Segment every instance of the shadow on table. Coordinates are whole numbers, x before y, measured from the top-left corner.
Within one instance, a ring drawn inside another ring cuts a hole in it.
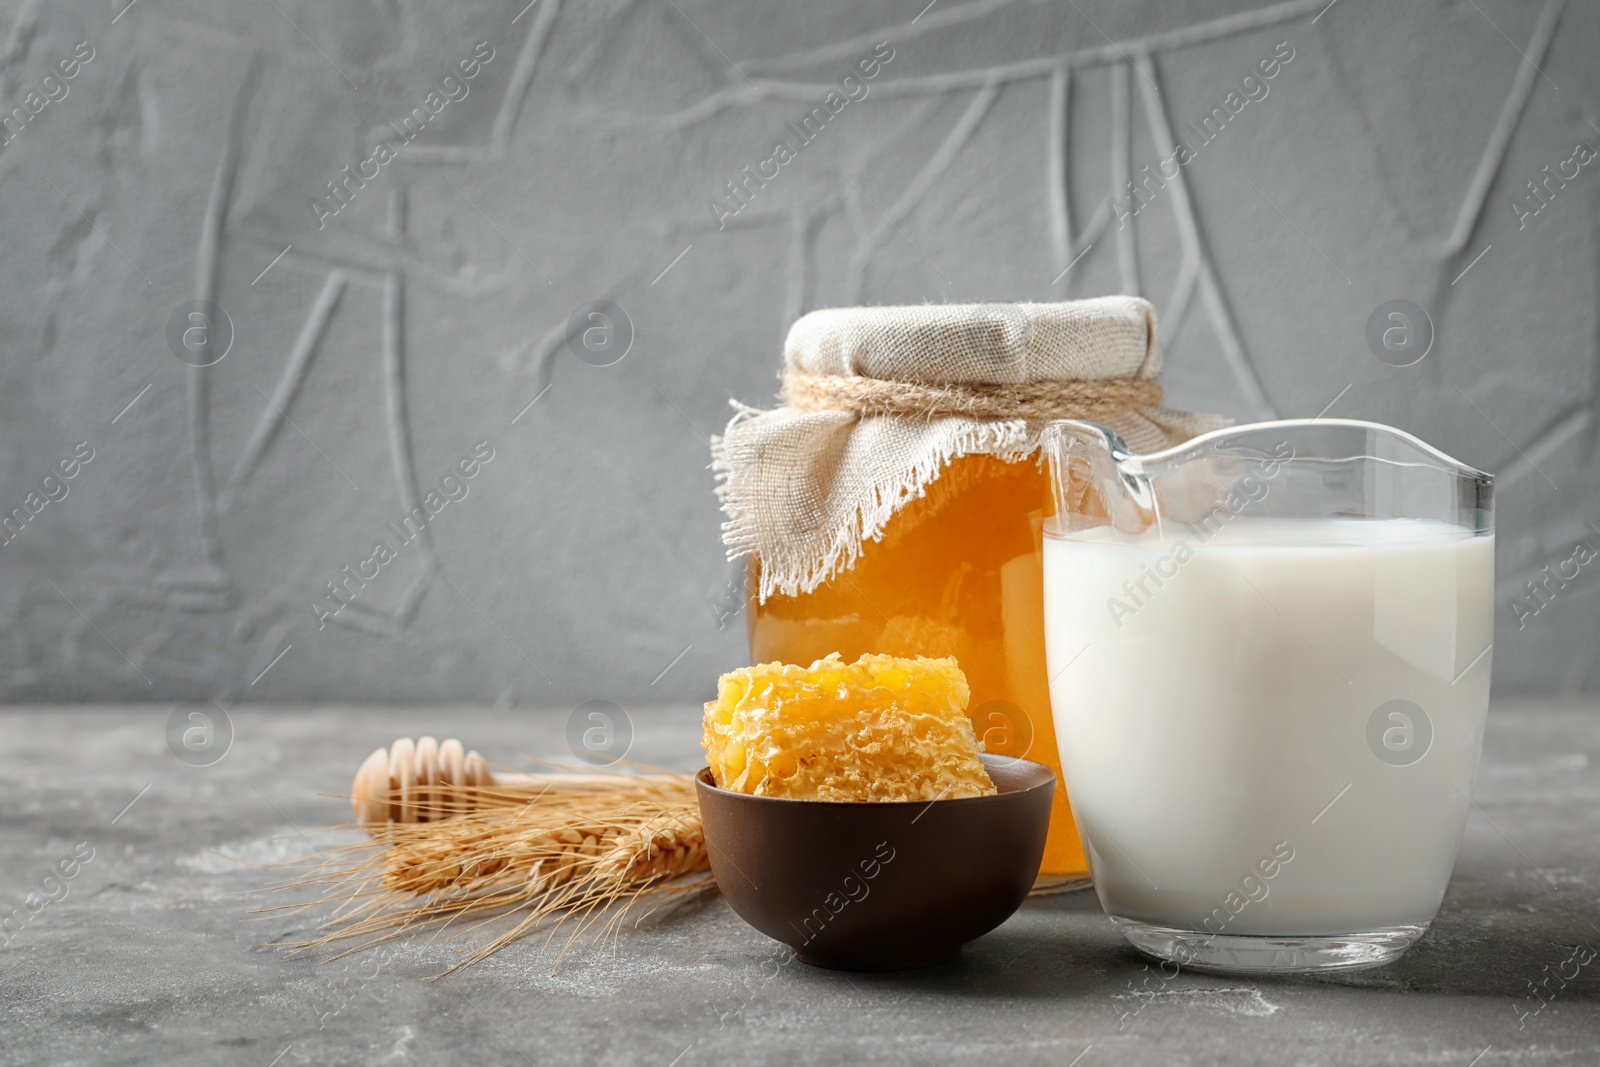
[[[1319,975],[1250,975],[1247,980],[1261,988],[1328,987],[1532,1001],[1531,985],[1555,974],[1579,944],[1600,949],[1600,931],[1587,922],[1584,897],[1524,880],[1512,884],[1463,872],[1447,895],[1442,912],[1423,939],[1395,964],[1369,970]],[[931,969],[850,975],[861,987],[938,993],[979,1000],[1062,1001],[1094,992],[1113,995],[1155,971],[1157,965],[1128,945],[1102,911],[1092,891],[1032,899],[1003,927],[967,945],[955,962]],[[1567,1003],[1600,1003],[1600,963],[1599,959],[1565,984],[1553,976],[1549,983]],[[1186,971],[1175,981],[1238,984],[1240,977]]]
[[[863,989],[918,991],[973,999],[1050,1002],[1074,999],[1085,994],[1106,991],[1111,983],[1123,984],[1109,975],[1119,969],[1139,970],[1139,956],[1123,952],[1125,946],[1089,891],[1030,899],[1019,912],[998,929],[966,945],[956,961],[936,967],[890,972],[849,972],[850,980]]]

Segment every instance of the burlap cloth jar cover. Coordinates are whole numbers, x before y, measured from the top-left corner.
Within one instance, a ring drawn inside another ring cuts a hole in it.
[[[1139,453],[1158,450],[1225,423],[1222,419],[1164,409],[1158,380],[1162,364],[1153,308],[1140,297],[1114,296],[1058,303],[938,305],[823,309],[796,320],[786,339],[782,407],[767,412],[739,405],[723,436],[712,441],[713,465],[726,518],[722,531],[730,559],[753,553],[761,560],[759,596],[805,594],[853,563],[905,503],[921,495],[954,457],[981,453],[1016,462],[1037,454],[1044,424],[1055,418],[1081,418],[1113,428]]]

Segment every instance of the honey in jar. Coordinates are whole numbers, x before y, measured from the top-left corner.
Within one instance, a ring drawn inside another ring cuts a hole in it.
[[[1063,786],[1048,693],[1042,609],[1041,524],[1051,505],[1046,473],[1033,459],[1012,463],[985,454],[954,458],[921,497],[909,502],[887,523],[881,540],[864,545],[855,565],[801,595],[776,594],[759,603],[753,579],[748,615],[752,661],[806,664],[836,651],[848,662],[865,653],[956,658],[970,685],[969,715],[987,752],[1044,762],[1057,772],[1057,794],[1036,889],[1068,889],[1087,883],[1088,867]]]

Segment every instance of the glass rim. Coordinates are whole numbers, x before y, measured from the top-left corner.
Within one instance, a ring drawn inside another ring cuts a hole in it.
[[[1187,453],[1196,452],[1215,441],[1231,436],[1262,431],[1337,427],[1379,432],[1404,441],[1451,470],[1458,477],[1467,478],[1493,485],[1494,475],[1457,459],[1409,432],[1386,424],[1364,420],[1316,417],[1265,421],[1224,426],[1196,435],[1180,443],[1161,450],[1143,453],[1128,452],[1113,458],[1120,464],[1124,458],[1137,460],[1141,466],[1156,466],[1184,458]],[[1094,426],[1105,434],[1108,428],[1087,420],[1057,419],[1046,424],[1046,429],[1059,431],[1064,427]],[[1120,436],[1110,430],[1111,440],[1120,443]],[[1353,460],[1373,457],[1348,457]]]

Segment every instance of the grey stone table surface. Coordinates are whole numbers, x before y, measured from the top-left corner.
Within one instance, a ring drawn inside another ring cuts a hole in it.
[[[855,976],[809,968],[741,922],[714,892],[672,915],[626,930],[614,947],[573,953],[552,973],[550,952],[531,939],[441,981],[426,980],[458,957],[462,941],[413,939],[383,957],[291,958],[262,943],[304,935],[308,921],[284,915],[242,922],[263,898],[240,894],[270,879],[257,864],[306,854],[348,810],[337,795],[370,749],[401,735],[456,735],[494,759],[561,754],[568,713],[454,708],[232,708],[232,748],[211,767],[186,766],[167,747],[168,707],[5,708],[0,721],[0,920],[0,1064],[631,1064],[657,1065],[830,1063],[1132,1065],[1600,1064],[1600,959],[1571,972],[1600,942],[1600,712],[1594,701],[1500,702],[1494,707],[1459,866],[1432,931],[1396,965],[1336,978],[1253,980],[1183,973],[1166,982],[1122,942],[1090,892],[1035,899],[950,965],[919,972]],[[633,713],[635,757],[682,769],[698,766],[698,709],[681,706]]]

